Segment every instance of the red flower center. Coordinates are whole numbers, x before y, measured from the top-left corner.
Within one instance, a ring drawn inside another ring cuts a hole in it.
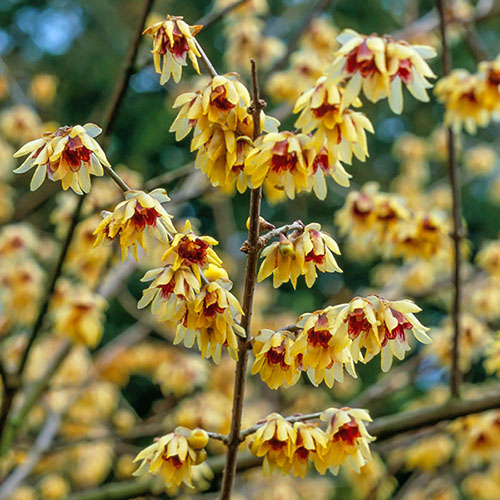
[[[402,313],[391,308],[390,309],[392,314],[398,322],[398,325],[392,330],[390,332],[386,325],[384,325],[384,338],[381,346],[385,346],[389,340],[394,340],[397,336],[401,341],[405,341],[405,330],[413,330],[413,325],[408,321],[407,321]]]
[[[269,444],[272,450],[273,449],[275,451],[279,451],[283,449],[283,448],[287,446],[287,442],[286,441],[282,441],[280,440],[275,437],[272,438],[272,439],[268,441]]]
[[[165,453],[163,453],[162,458],[165,462],[170,462],[176,469],[180,469],[182,467],[183,463],[177,455],[167,457]]]
[[[320,347],[327,350],[329,346],[329,342],[332,338],[332,334],[327,330],[315,330],[312,327],[307,333],[308,339],[308,343],[315,347]]]
[[[337,111],[338,110],[338,106],[334,104],[324,103],[322,105],[317,108],[312,108],[312,111],[316,118],[320,118],[324,116],[325,114],[329,113],[333,113]]]
[[[375,73],[378,72],[372,51],[368,47],[365,39],[360,45],[351,51],[347,58],[345,69],[349,75],[360,72],[363,78],[369,77]]]
[[[341,441],[352,446],[357,438],[362,437],[358,426],[356,422],[351,418],[351,421],[341,426],[338,430],[333,436],[333,441],[336,442]]]
[[[312,262],[317,265],[320,265],[324,263],[325,259],[325,255],[323,254],[319,255],[314,252],[314,250],[311,250],[310,252],[306,254],[305,258],[305,262]]]
[[[323,147],[320,151],[316,156],[313,162],[312,169],[313,169],[313,173],[316,173],[318,169],[320,169],[326,173],[329,173],[331,169],[328,158],[328,154],[326,148]]]
[[[147,208],[137,203],[135,207],[135,212],[131,219],[131,220],[138,230],[141,231],[147,226],[153,226],[156,224],[156,220],[160,215],[155,208]]]
[[[348,322],[348,336],[352,339],[356,339],[361,332],[368,332],[372,326],[366,318],[365,314],[362,308],[357,308],[352,311],[348,315],[344,322]]]
[[[81,166],[81,163],[87,164],[90,160],[92,152],[87,148],[83,145],[81,139],[77,136],[73,138],[68,137],[68,141],[62,154],[63,158],[69,166],[72,171],[75,172],[79,170]]]
[[[228,100],[226,96],[226,90],[223,85],[219,85],[212,90],[211,97],[211,103],[220,110],[226,112],[235,107],[235,105]]]
[[[295,454],[301,461],[307,461],[309,454],[309,450],[308,450],[304,447],[300,447],[296,449]]]
[[[412,64],[410,59],[404,59],[400,61],[398,70],[395,75],[390,76],[392,81],[396,76],[400,77],[403,83],[407,84],[411,83],[413,79],[412,70]]]
[[[160,292],[161,298],[166,299],[168,299],[173,292],[175,287],[175,279],[172,279],[169,283],[165,284],[158,285],[157,288],[160,288]]]
[[[191,239],[187,236],[184,236],[179,244],[177,251],[178,255],[185,260],[186,265],[190,265],[194,264],[196,265],[203,266],[206,262],[206,257],[207,249],[210,245],[199,238]]]
[[[272,150],[273,154],[271,161],[271,170],[278,173],[289,171],[291,172],[295,171],[298,161],[297,154],[294,152],[288,153],[288,141],[284,140],[278,142],[274,145]]]
[[[156,37],[161,38],[161,44],[159,50],[159,55],[165,55],[167,51],[171,52],[177,59],[185,59],[186,54],[189,50],[189,46],[187,41],[185,37],[179,29],[176,23],[173,32],[173,43],[171,43],[167,35],[164,27],[162,27],[157,31]]]
[[[285,352],[284,342],[280,346],[271,348],[266,352],[265,356],[267,360],[268,364],[279,364],[282,370],[288,370],[289,366],[286,364],[285,360],[286,350]]]

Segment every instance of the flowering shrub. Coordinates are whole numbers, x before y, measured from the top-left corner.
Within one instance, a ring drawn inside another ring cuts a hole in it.
[[[0,498],[81,500],[161,495],[195,499],[202,491],[220,491],[220,499],[388,499],[497,498],[499,489],[500,391],[487,387],[500,373],[500,340],[493,335],[500,318],[500,243],[493,233],[487,208],[500,200],[500,178],[496,146],[466,135],[479,133],[500,117],[500,58],[476,61],[477,72],[449,67],[453,43],[462,38],[479,54],[475,23],[497,14],[494,8],[461,0],[436,2],[437,9],[394,33],[375,34],[367,21],[366,34],[336,25],[321,9],[337,12],[327,1],[315,4],[287,45],[265,16],[277,16],[265,0],[215,1],[215,13],[192,23],[190,7],[175,4],[182,16],[151,12],[152,2],[145,0],[120,78],[100,124],[68,125],[43,121],[66,88],[64,79],[45,73],[34,76],[26,93],[0,60],[0,97],[16,103],[0,113],[0,448]],[[145,111],[154,97],[156,80],[169,92],[165,109]],[[210,39],[206,26],[220,21],[226,40],[223,57],[216,57],[220,34]],[[423,127],[434,119],[433,100],[444,106],[444,127]],[[121,111],[131,113],[126,136],[115,126]],[[122,101],[129,85],[140,101]],[[135,141],[150,149],[148,154],[134,153]],[[189,165],[171,168],[180,157],[189,158]],[[153,177],[158,160],[164,173]],[[114,162],[126,158],[129,168]]]

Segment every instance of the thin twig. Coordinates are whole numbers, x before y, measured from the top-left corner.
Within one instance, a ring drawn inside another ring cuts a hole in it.
[[[194,42],[197,48],[201,55],[201,59],[207,71],[210,75],[213,79],[214,78],[218,75],[214,67],[198,41],[194,37]]]
[[[458,397],[461,376],[459,364],[459,347],[461,321],[461,242],[463,237],[462,216],[461,200],[458,175],[459,174],[456,161],[455,140],[454,133],[451,127],[448,127],[448,168],[449,178],[452,194],[452,200],[453,230],[451,236],[454,241],[454,294],[452,316],[454,330],[452,354],[452,363],[450,377],[450,389],[452,397]],[[444,76],[449,74],[452,66],[451,61],[451,53],[448,43],[446,29],[446,9],[445,0],[435,0],[439,14],[440,24],[440,30],[442,41],[442,72]]]
[[[220,500],[230,500],[236,468],[238,448],[243,439],[240,435],[248,355],[251,344],[251,322],[258,256],[259,251],[258,247],[260,210],[262,194],[262,188],[251,189],[249,222],[248,245],[242,307],[244,314],[241,321],[241,325],[245,332],[245,338],[238,337],[239,347],[234,386],[231,427],[228,439],[226,461],[223,475]],[[255,61],[251,59],[252,68],[253,98],[251,109],[254,129],[253,138],[259,137],[261,133],[260,124],[260,115],[265,103],[260,98],[257,70]]]
[[[198,20],[195,24],[201,25],[205,28],[217,22],[223,18],[232,11],[243,4],[248,2],[250,0],[238,0],[234,2],[219,10],[206,15]]]

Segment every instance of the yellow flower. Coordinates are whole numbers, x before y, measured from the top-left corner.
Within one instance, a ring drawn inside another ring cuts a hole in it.
[[[64,478],[58,474],[53,473],[45,476],[40,482],[38,486],[41,495],[43,499],[50,500],[56,500],[63,499],[67,497],[70,491],[70,486]]]
[[[188,135],[192,128],[197,126],[196,134],[203,134],[210,124],[217,123],[233,131],[237,131],[252,138],[253,124],[248,111],[251,102],[250,95],[247,89],[239,80],[236,74],[219,75],[212,79],[201,91],[184,93],[177,97],[172,108],[180,108],[179,113],[170,128],[170,132],[175,132],[177,141],[181,140]]]
[[[244,330],[236,321],[238,316],[244,314],[237,299],[228,291],[233,284],[228,280],[221,279],[206,284],[196,296],[194,302],[187,302],[187,309],[183,319],[178,324],[174,341],[174,345],[183,342],[186,347],[192,347],[196,341],[203,358],[213,358],[215,363],[219,363],[222,355],[222,347],[227,347],[229,353],[233,359],[237,360],[238,343],[236,335],[245,336]]]
[[[95,347],[99,342],[103,332],[104,314],[104,310],[107,306],[106,300],[102,297],[82,287],[76,289],[64,300],[60,306],[53,311],[54,325],[54,329],[57,335],[71,338],[74,342],[83,344],[91,348]]]
[[[145,307],[151,303],[151,312],[158,317],[159,321],[166,321],[176,324],[183,318],[186,311],[187,301],[191,302],[194,301],[195,295],[200,289],[200,281],[188,266],[181,266],[174,271],[172,266],[166,266],[148,271],[141,280],[142,282],[152,281],[151,285],[143,291],[143,295],[136,306],[140,309]]]
[[[344,105],[348,106],[359,94],[361,89],[369,101],[375,102],[383,98],[388,98],[391,109],[394,113],[400,114],[403,109],[403,104],[402,83],[417,100],[425,102],[429,100],[426,90],[432,86],[426,79],[436,77],[425,60],[433,57],[437,54],[432,47],[425,46],[411,45],[404,41],[396,41],[387,35],[380,37],[374,34],[369,36],[361,35],[350,29],[346,29],[336,39],[342,46],[335,54],[335,59],[327,71],[328,78],[336,83],[347,80],[344,97]]]
[[[21,166],[14,170],[15,173],[23,173],[35,167],[35,171],[30,186],[32,191],[38,189],[47,176],[54,181],[61,181],[63,189],[67,190],[70,186],[77,194],[88,193],[91,187],[90,175],[103,176],[103,165],[110,166],[105,154],[94,138],[101,133],[101,129],[96,125],[89,123],[83,126],[61,127],[54,133],[45,133],[42,138],[37,139],[26,144],[15,153],[14,157],[28,156]]]
[[[284,190],[289,199],[294,199],[295,194],[306,188],[308,184],[308,172],[311,167],[315,157],[315,151],[310,137],[304,134],[297,134],[287,131],[271,133],[261,136],[255,141],[254,147],[249,153],[245,162],[245,171],[253,188],[259,187],[266,179],[274,188]]]
[[[41,122],[39,117],[32,107],[24,105],[17,105],[7,109],[0,114],[0,130],[7,140],[17,145],[33,140],[40,132]]]
[[[204,130],[204,133],[195,134],[191,144],[191,150],[198,150],[194,166],[199,169],[206,175],[213,186],[220,186],[225,192],[232,193],[236,185],[238,192],[242,193],[247,189],[248,181],[244,170],[245,160],[252,147],[252,140],[246,136],[237,136],[236,133],[218,124],[212,124]]]
[[[478,126],[483,127],[488,125],[491,117],[486,102],[480,75],[474,74],[470,74],[467,70],[461,69],[457,69],[452,71],[449,75],[440,79],[435,86],[435,93],[438,100],[444,104],[446,109],[445,118],[445,123],[453,128],[456,132],[460,132],[463,126],[469,134],[475,134]]]
[[[333,387],[335,380],[342,382],[345,367],[352,377],[356,377],[353,360],[349,347],[351,342],[346,332],[342,332],[335,328],[337,307],[327,307],[326,309],[302,315],[296,324],[302,329],[291,349],[291,353],[294,358],[298,358],[301,370],[307,371],[308,376],[312,383],[317,386],[324,380],[328,387]]]
[[[265,422],[253,435],[249,444],[250,450],[256,457],[264,457],[263,466],[263,470],[264,476],[269,476],[276,470],[280,471],[288,466],[295,446],[297,432],[291,423],[286,420],[278,413],[271,413],[265,420]]]
[[[174,272],[182,266],[189,266],[201,284],[201,272],[207,269],[211,263],[214,267],[222,267],[222,262],[211,246],[219,244],[214,238],[207,236],[203,236],[199,237],[192,231],[190,222],[186,220],[184,231],[176,234],[173,239],[170,246],[163,255],[162,259],[167,265],[171,265]]]
[[[335,165],[339,162],[345,162],[351,164],[353,155],[361,161],[365,161],[369,155],[367,147],[366,131],[374,132],[372,124],[364,114],[344,107],[344,90],[335,84],[328,81],[324,75],[316,81],[315,86],[302,94],[297,101],[293,111],[300,114],[295,124],[303,133],[308,134],[312,133],[313,142],[318,154],[325,145],[328,152],[328,160],[331,165]],[[349,186],[347,173],[342,176],[342,172],[334,178],[340,185]],[[355,98],[353,105],[360,106],[362,102]]]
[[[379,336],[381,340],[381,367],[384,372],[388,372],[392,364],[392,355],[400,360],[404,359],[405,352],[410,350],[407,337],[407,331],[411,332],[419,342],[426,344],[430,343],[431,339],[426,333],[429,329],[421,324],[413,314],[422,310],[413,301],[407,300],[390,301],[377,296],[372,295],[367,298],[377,307],[377,318],[379,322]]]
[[[337,244],[329,234],[321,230],[321,226],[315,222],[306,226],[301,231],[294,231],[288,238],[280,234],[280,241],[273,243],[264,249],[261,255],[264,259],[259,270],[257,281],[262,281],[273,273],[273,285],[276,289],[283,283],[290,281],[295,289],[298,277],[303,274],[306,278],[306,283],[309,288],[313,285],[317,277],[317,271],[324,272],[342,272],[335,259],[334,254],[340,255],[340,251]]]
[[[169,79],[171,75],[176,83],[180,81],[182,74],[182,67],[187,64],[186,60],[188,56],[197,73],[200,73],[197,58],[201,56],[195,42],[194,36],[202,29],[202,25],[197,25],[191,26],[184,22],[182,16],[173,16],[167,15],[165,20],[156,23],[144,30],[142,34],[148,34],[152,36],[154,41],[152,52],[154,59],[155,72],[161,74],[160,83],[161,85],[165,84]],[[161,60],[163,55],[163,65]]]
[[[170,200],[165,190],[158,188],[147,194],[142,191],[126,191],[124,200],[115,207],[112,213],[104,212],[106,214],[94,233],[97,237],[95,242],[95,246],[99,245],[103,240],[113,240],[119,235],[123,261],[127,257],[129,247],[132,247],[132,252],[137,260],[138,244],[147,252],[152,248],[155,239],[167,245],[172,234],[176,232],[171,220],[172,216],[167,213],[161,204]]]
[[[482,269],[490,276],[496,279],[500,279],[500,241],[492,241],[487,243],[483,244],[476,256],[476,264]]]
[[[31,82],[30,89],[30,93],[36,103],[43,105],[48,105],[52,103],[56,95],[58,82],[57,78],[55,76],[48,74],[39,74],[34,76]]]
[[[289,459],[290,461],[289,465],[283,469],[283,474],[289,474],[291,470],[293,476],[306,477],[308,462],[315,461],[317,456],[323,454],[327,446],[327,438],[323,430],[320,429],[317,424],[308,422],[294,422],[294,429],[296,436],[293,452]]]
[[[497,162],[498,157],[495,151],[492,147],[485,145],[479,145],[474,147],[467,149],[464,156],[464,164],[469,173],[473,175],[487,175],[493,170]]]
[[[371,453],[369,447],[369,443],[375,440],[367,431],[364,422],[371,422],[372,420],[366,410],[344,407],[339,409],[335,408],[330,408],[322,412],[320,419],[329,424],[326,432],[327,444],[324,452],[316,456],[315,466],[322,475],[329,469],[333,474],[337,474],[340,466],[348,462],[357,471],[367,463],[371,457]]]
[[[297,383],[300,377],[300,373],[297,360],[291,351],[294,341],[294,337],[292,333],[285,330],[276,332],[264,328],[254,339],[253,344],[253,350],[255,357],[251,372],[256,375],[258,372],[262,380],[272,389],[277,389],[281,386],[289,387]]]
[[[472,363],[478,359],[484,352],[490,348],[490,344],[492,340],[490,331],[486,324],[481,321],[470,314],[466,313],[461,315],[459,345],[459,354],[458,363],[462,372],[466,372],[470,370]],[[435,357],[441,366],[450,367],[452,362],[453,352],[453,343],[454,327],[451,318],[445,318],[439,328],[432,328],[433,340],[432,347],[428,346],[425,354]]]
[[[153,444],[146,448],[138,454],[134,461],[135,462],[142,460],[142,463],[134,475],[141,475],[148,473],[160,476],[167,487],[176,486],[180,486],[183,482],[192,488],[192,467],[205,461],[206,453],[204,449],[208,442],[208,436],[205,431],[200,429],[190,430],[183,427],[177,427],[174,432],[167,434],[159,439]]]
[[[441,434],[433,437],[419,440],[416,444],[411,445],[405,450],[406,460],[406,467],[410,469],[416,469],[424,471],[432,471],[449,461],[454,449],[454,441],[447,435]]]

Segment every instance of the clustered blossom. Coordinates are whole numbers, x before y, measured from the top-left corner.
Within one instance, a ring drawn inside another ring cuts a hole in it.
[[[311,382],[316,386],[323,382],[331,388],[337,380],[342,383],[345,369],[352,377],[356,377],[354,364],[359,362],[367,363],[380,354],[382,371],[387,372],[391,368],[394,356],[400,360],[404,359],[406,352],[410,350],[409,337],[410,332],[420,343],[427,344],[432,341],[426,333],[429,329],[422,325],[414,315],[422,309],[409,300],[390,301],[375,295],[371,295],[365,298],[356,297],[348,303],[329,307],[312,313],[303,314],[298,320],[293,330],[263,330],[255,337],[253,347],[255,358],[251,373],[259,373],[260,377],[272,389],[294,385],[298,380],[301,372],[306,372]]]
[[[168,322],[176,327],[175,344],[183,342],[186,347],[192,347],[196,342],[204,357],[213,358],[217,364],[221,360],[222,347],[226,347],[233,358],[237,359],[237,335],[243,335],[243,330],[236,321],[243,313],[239,302],[230,292],[232,284],[222,266],[222,262],[212,247],[219,243],[214,239],[207,236],[198,237],[191,229],[188,220],[183,231],[175,234],[163,256],[164,266],[147,272],[141,281],[153,281],[145,291],[137,307],[143,308],[150,304],[152,313],[156,315],[160,321]]]
[[[492,121],[500,121],[500,107],[499,103],[500,95],[500,55],[495,60],[479,62],[477,73],[470,73],[464,69],[457,69],[439,80],[435,88],[435,95],[446,107],[445,122],[458,132],[463,128],[470,134],[475,134],[478,127],[485,127]]]
[[[409,210],[401,197],[393,194],[380,192],[376,183],[368,183],[359,191],[353,191],[347,196],[345,204],[335,215],[335,220],[339,226],[340,234],[347,236],[350,240],[369,244],[384,256],[402,257],[407,260],[418,258],[427,260],[443,258],[448,258],[451,254],[450,224],[448,220],[438,210],[428,211],[421,210],[414,212]]]
[[[206,457],[205,447],[208,443],[208,434],[200,428],[192,430],[182,427],[177,427],[174,431],[161,437],[154,443],[140,452],[134,461],[143,461],[133,475],[143,475],[148,473],[160,476],[167,487],[180,485],[184,483],[188,486],[192,487],[193,468],[203,463]]]
[[[127,258],[129,246],[137,260],[138,245],[146,251],[150,251],[156,239],[168,247],[169,241],[169,236],[173,235],[176,231],[171,221],[172,216],[165,211],[161,204],[170,200],[164,189],[156,189],[148,194],[142,191],[126,191],[125,200],[119,203],[112,212],[103,212],[104,218],[95,231],[96,238],[95,245],[99,245],[103,240],[112,241],[119,236],[123,261]]]
[[[247,89],[239,80],[237,74],[231,73],[224,75],[218,75],[199,91],[181,94],[174,103],[173,108],[180,108],[177,116],[170,128],[170,132],[175,132],[176,140],[180,141],[194,129],[190,150],[197,151],[195,166],[203,171],[214,186],[220,186],[223,190],[231,192],[236,185],[239,192],[244,192],[249,186],[244,166],[246,158],[252,146],[253,128],[253,119],[248,110],[251,103],[250,95]],[[265,131],[275,131],[278,121],[261,113],[261,128]]]
[[[188,56],[197,73],[200,73],[197,58],[202,57],[196,44],[194,36],[203,28],[199,25],[190,26],[186,23],[181,16],[173,16],[167,15],[165,20],[160,21],[156,23],[144,30],[143,34],[147,34],[153,36],[153,47],[152,52],[154,60],[155,71],[161,75],[160,80],[161,85],[165,84],[172,76],[176,84],[180,81],[182,74],[182,66],[186,66]]]
[[[104,312],[107,307],[107,301],[102,297],[92,292],[84,287],[79,287],[70,290],[63,298],[58,306],[53,308],[53,325],[54,331],[58,336],[68,337],[78,344],[82,344],[92,348],[97,346],[101,338],[104,328]]]
[[[344,105],[348,106],[359,94],[362,90],[366,98],[374,102],[387,97],[392,111],[400,115],[403,109],[403,103],[402,84],[403,82],[415,99],[426,102],[430,99],[425,89],[432,87],[426,78],[436,78],[425,59],[434,58],[437,53],[431,47],[418,45],[411,45],[401,40],[397,41],[386,35],[382,37],[375,35],[362,35],[350,29],[346,29],[336,38],[342,47],[335,53],[333,62],[326,72],[330,81],[334,83],[346,81],[344,96]]]
[[[53,181],[60,181],[64,190],[70,188],[78,194],[89,193],[91,185],[90,175],[103,176],[103,165],[111,167],[104,152],[94,138],[100,134],[102,130],[96,125],[89,123],[83,126],[78,125],[61,127],[54,133],[50,132],[46,133],[40,138],[27,143],[14,154],[16,158],[28,155],[24,162],[13,172],[18,173],[23,173],[35,167],[34,173],[30,186],[32,191],[38,189],[47,177]]]
[[[262,281],[273,273],[273,286],[277,288],[290,280],[295,289],[298,276],[305,276],[307,286],[312,287],[317,278],[317,271],[324,272],[342,272],[335,259],[334,254],[341,255],[338,245],[329,234],[321,230],[321,226],[316,223],[312,223],[297,231],[292,232],[288,237],[283,234],[280,235],[280,240],[271,244],[263,250],[261,255],[264,259],[259,270],[257,280]]]
[[[322,421],[329,423],[325,432],[317,424],[297,421],[293,424],[277,413],[270,414],[252,436],[249,445],[251,452],[258,457],[263,457],[263,470],[265,477],[277,471],[283,475],[291,474],[304,477],[309,463],[313,463],[318,472],[324,475],[328,469],[334,474],[338,473],[339,467],[349,463],[357,471],[369,461],[371,456],[369,444],[374,439],[368,432],[364,423],[372,421],[366,410],[345,408],[331,408],[324,411],[320,417]]]

